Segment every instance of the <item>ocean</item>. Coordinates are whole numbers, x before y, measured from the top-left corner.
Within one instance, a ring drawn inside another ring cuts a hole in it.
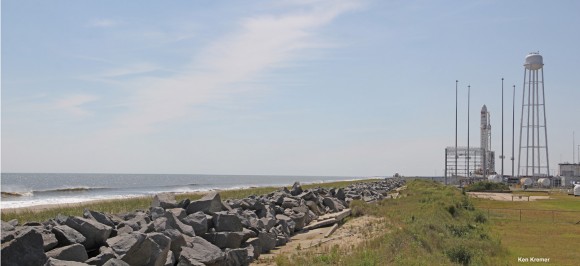
[[[61,204],[76,203],[97,200],[118,199],[152,195],[163,192],[173,192],[177,193],[200,192],[221,189],[235,189],[266,186],[282,186],[291,185],[295,180],[305,184],[371,178],[369,177],[320,176],[277,176],[255,175],[209,175],[187,174],[108,174],[34,173],[1,173],[1,189],[2,197],[0,203],[0,209],[18,208],[52,204]]]

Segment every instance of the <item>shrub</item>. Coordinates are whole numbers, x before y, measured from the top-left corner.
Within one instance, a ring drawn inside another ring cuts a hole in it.
[[[480,181],[482,182],[477,182],[466,187],[465,190],[469,192],[488,191],[509,191],[509,187],[505,184],[501,183],[495,183],[487,181]]]
[[[469,265],[472,259],[472,255],[470,251],[466,247],[462,246],[457,246],[447,251],[447,255],[451,261],[462,264],[463,265]]]

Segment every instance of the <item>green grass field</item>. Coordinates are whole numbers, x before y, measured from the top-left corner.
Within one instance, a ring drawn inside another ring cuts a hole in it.
[[[511,265],[519,264],[518,257],[526,258],[533,257],[550,258],[550,265],[577,265],[580,260],[580,224],[575,224],[576,221],[580,221],[580,212],[557,212],[561,211],[580,211],[580,197],[575,197],[562,193],[554,193],[549,195],[552,199],[532,201],[513,202],[509,201],[497,201],[481,199],[473,199],[474,205],[478,208],[492,208],[492,214],[494,208],[509,209],[525,209],[522,220],[517,219],[519,215],[518,211],[504,210],[503,217],[494,217],[490,218],[491,231],[501,238],[502,243],[508,250],[507,262]],[[518,194],[546,196],[546,193],[532,193],[522,192]],[[552,222],[551,210],[555,210],[555,222]]]

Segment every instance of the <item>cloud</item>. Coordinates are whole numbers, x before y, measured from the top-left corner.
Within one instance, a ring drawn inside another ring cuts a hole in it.
[[[71,95],[73,96],[68,96],[59,100],[55,101],[52,105],[52,109],[61,110],[73,115],[77,117],[82,117],[92,114],[83,108],[83,105],[88,104],[86,103],[92,102],[98,99],[98,97],[91,95]]]
[[[309,48],[321,48],[316,38],[316,30],[332,21],[338,16],[357,7],[357,3],[346,1],[316,1],[315,5],[301,6],[286,14],[254,16],[241,20],[239,30],[212,43],[198,54],[194,60],[178,73],[168,77],[145,77],[131,80],[126,86],[134,93],[129,102],[133,103],[129,112],[119,117],[113,130],[114,134],[127,134],[149,132],[155,130],[156,126],[162,123],[174,121],[180,118],[193,115],[192,111],[195,106],[230,97],[240,92],[239,83],[255,80],[262,74],[285,65],[298,57],[299,53]]]

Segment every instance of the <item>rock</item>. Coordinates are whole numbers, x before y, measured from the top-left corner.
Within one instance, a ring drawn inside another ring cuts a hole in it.
[[[78,217],[70,217],[66,220],[65,224],[75,230],[82,234],[86,239],[82,244],[84,245],[87,250],[95,249],[104,244],[112,232],[112,228],[106,225],[100,223],[96,221]]]
[[[150,235],[155,237],[163,246],[163,248],[160,247],[155,240],[141,233],[133,232],[133,233],[115,237],[108,239],[107,242],[118,258],[130,265],[162,265],[165,263],[170,241],[168,237],[161,234],[156,234]]]
[[[174,266],[176,263],[176,259],[172,251],[170,249],[167,255],[166,261],[164,265],[165,266]]]
[[[260,242],[261,252],[265,253],[274,248],[275,248],[277,240],[276,238],[276,234],[272,233],[268,233],[262,231],[258,233],[258,238]]]
[[[323,200],[323,204],[328,207],[333,211],[331,212],[337,212],[341,211],[345,208],[340,201],[335,198],[331,197],[325,197]]]
[[[177,207],[177,203],[175,199],[175,195],[172,193],[161,193],[155,195],[151,204],[151,207],[160,207],[164,209],[170,209],[175,208]]]
[[[226,249],[225,252],[225,265],[228,266],[244,266],[248,265],[252,261],[248,258],[252,258],[253,254],[249,256],[248,253],[248,249],[244,248],[238,248],[236,249]]]
[[[46,266],[86,266],[90,265],[85,263],[76,261],[71,261],[61,260],[53,258],[49,258],[45,264],[43,265]]]
[[[303,191],[299,182],[295,182],[293,185],[291,191],[290,189],[290,193],[292,196],[296,196],[302,193]]]
[[[131,265],[119,259],[115,258],[113,258],[106,262],[103,266],[131,266]]]
[[[59,243],[55,235],[49,231],[44,230],[41,232],[43,240],[43,245],[44,251],[48,251],[51,250],[56,247]]]
[[[66,225],[58,225],[60,226],[55,226],[52,228],[52,232],[55,236],[58,241],[60,247],[61,246],[65,246],[74,244],[78,243],[82,243],[86,241],[86,239],[82,234],[70,227]]]
[[[198,263],[202,263],[208,265],[221,263],[225,258],[225,253],[220,250],[219,248],[200,237],[194,237],[192,241],[193,247],[183,247],[181,253],[179,257],[179,261],[178,265],[201,265]]]
[[[185,217],[182,221],[184,223],[192,227],[195,233],[195,235],[201,235],[205,234],[208,230],[208,220],[206,216],[203,212],[197,212],[189,215]]]
[[[248,249],[248,255],[253,257],[253,259],[257,259],[261,254],[262,249],[261,246],[259,238],[255,237],[257,238],[252,238],[247,240],[246,242],[242,244],[242,247]]]
[[[203,235],[203,238],[219,248],[239,248],[245,235],[243,232],[215,232],[211,233],[207,233]]]
[[[295,213],[290,216],[290,218],[294,221],[295,225],[295,230],[301,230],[305,225],[305,219],[306,215],[303,213]]]
[[[190,202],[190,199],[185,199],[181,201],[177,204],[178,209],[179,208],[186,209]]]
[[[212,214],[216,212],[225,211],[231,210],[231,208],[223,203],[219,194],[215,192],[210,192],[200,199],[201,200],[191,201],[187,208],[187,214],[191,214],[196,212],[201,211],[208,214]]]
[[[296,200],[292,198],[286,197],[285,199],[284,197],[283,203],[281,205],[282,208],[291,208],[299,206],[299,202]]]
[[[161,266],[165,265],[169,256],[173,256],[173,253],[169,254],[171,245],[171,239],[168,237],[160,233],[152,233],[147,235],[146,241],[151,241],[152,243],[151,248],[148,253],[149,257],[149,263],[146,265],[157,266]]]
[[[340,200],[344,201],[346,197],[346,195],[343,188],[339,188],[336,192],[335,197],[339,199]]]
[[[86,209],[85,209],[83,214],[84,218],[92,219],[95,220],[100,223],[114,228],[115,226],[114,222],[105,214],[100,212],[93,211]]]
[[[11,224],[7,222],[1,221],[1,231],[14,231],[16,227]]]
[[[44,252],[42,234],[32,228],[24,228],[17,233],[12,240],[2,244],[1,251],[1,264],[5,266],[32,265],[42,265],[47,261],[47,257]]]
[[[88,259],[88,255],[83,245],[78,243],[71,245],[62,247],[54,249],[46,253],[47,256],[53,258],[61,260],[70,261],[84,262]]]
[[[226,212],[218,212],[214,214],[212,219],[215,230],[219,232],[238,232],[242,231],[242,224],[239,217],[234,214],[230,214]]]
[[[167,220],[167,225],[171,228],[179,230],[182,233],[186,235],[194,237],[195,236],[195,232],[192,227],[192,226],[185,224],[178,219],[172,212],[166,212],[164,216]]]
[[[163,208],[159,207],[152,207],[150,210],[151,219],[154,220],[155,220],[160,217],[161,217],[165,214],[165,210]]]
[[[171,252],[172,251],[175,258],[179,258],[181,250],[182,246],[186,246],[187,244],[184,235],[177,230],[175,229],[169,229],[162,232],[163,234],[171,239],[170,248]]]
[[[101,247],[99,251],[100,251],[98,255],[89,259],[85,262],[90,265],[94,265],[101,266],[111,259],[116,258],[116,256],[113,250],[109,247]]]

